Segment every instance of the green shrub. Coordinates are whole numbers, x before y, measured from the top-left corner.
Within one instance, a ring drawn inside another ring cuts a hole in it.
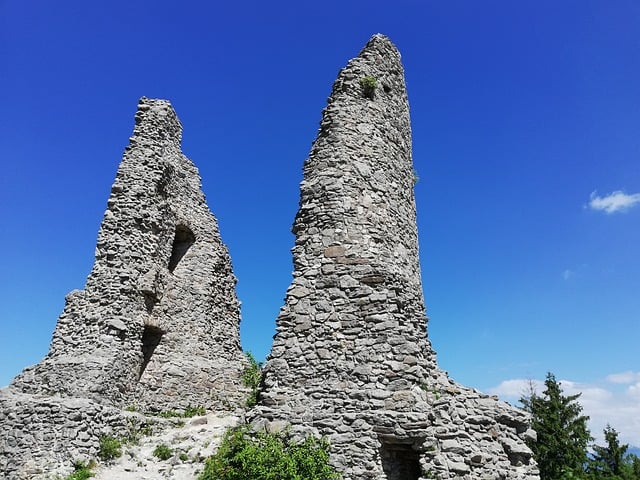
[[[104,436],[100,438],[98,457],[104,461],[111,461],[118,458],[122,455],[122,445],[120,440],[116,438],[108,436]]]
[[[301,443],[293,442],[287,432],[276,434],[260,433],[251,432],[248,426],[229,429],[216,453],[207,459],[203,473],[199,476],[197,480],[240,480],[244,479],[259,480],[335,480],[342,478],[329,464],[329,444],[325,439],[319,440],[313,437],[309,437]]]
[[[170,447],[169,447],[165,444],[161,444],[157,445],[152,454],[160,460],[168,460],[173,454],[173,453]]]
[[[370,76],[366,76],[360,79],[360,84],[363,90],[363,95],[367,98],[373,99],[375,92],[377,88],[377,81],[374,77]]]
[[[206,414],[206,409],[202,406],[188,406],[182,413],[178,411],[174,410],[160,411],[157,415],[164,418],[189,418],[195,416],[200,416]]]
[[[243,371],[242,378],[244,385],[250,388],[251,390],[250,394],[246,402],[247,407],[253,407],[257,402],[259,393],[259,389],[262,378],[261,367],[262,369],[262,362],[257,362],[254,357],[250,352],[246,352],[246,356],[249,364]]]
[[[185,418],[190,418],[196,416],[202,416],[206,414],[206,409],[202,406],[188,406],[182,415]]]
[[[86,480],[94,476],[94,474],[91,470],[91,468],[96,465],[93,462],[93,461],[88,464],[86,464],[80,461],[76,461],[74,464],[74,472],[64,480]]]
[[[187,461],[189,457],[188,457],[187,453],[183,452],[179,454],[179,458],[181,461],[185,462]]]
[[[158,412],[158,416],[165,418],[169,418],[180,417],[183,415],[181,413],[175,410],[169,410],[165,411]]]

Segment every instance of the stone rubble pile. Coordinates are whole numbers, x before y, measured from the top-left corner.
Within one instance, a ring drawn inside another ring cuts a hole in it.
[[[122,455],[111,464],[103,464],[95,472],[94,480],[195,480],[204,468],[206,458],[213,454],[220,444],[227,429],[236,425],[241,421],[240,417],[233,415],[219,416],[215,414],[186,419],[185,425],[166,429],[150,436],[142,436],[137,444],[124,446]],[[170,457],[164,460],[157,457],[154,453],[155,449],[163,444],[170,448]]]
[[[294,223],[293,280],[277,320],[277,330],[265,370],[264,386],[258,405],[249,415],[256,426],[275,431],[289,424],[295,433],[327,436],[332,446],[332,460],[347,480],[365,479],[414,480],[421,478],[538,479],[538,470],[523,440],[534,433],[527,427],[527,415],[507,404],[456,384],[436,364],[436,357],[426,336],[426,319],[419,266],[409,109],[400,54],[388,38],[375,34],[362,51],[339,74],[322,117],[319,132],[304,167],[299,210]]]

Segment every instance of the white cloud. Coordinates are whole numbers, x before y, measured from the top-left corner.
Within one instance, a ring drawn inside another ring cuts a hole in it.
[[[572,270],[568,269],[566,269],[565,271],[564,269],[563,276],[564,280],[568,281],[570,278],[574,276],[574,272]]]
[[[590,196],[590,200],[588,205],[592,210],[603,211],[608,214],[625,211],[637,204],[640,204],[640,193],[631,194],[627,194],[620,190],[618,190],[602,197],[597,195],[596,191],[592,192]]]
[[[502,382],[496,387],[490,389],[486,392],[492,395],[497,395],[512,402],[517,401],[523,396],[528,396],[530,392],[531,387],[533,387],[535,392],[539,393],[544,390],[544,382],[539,380],[527,379],[512,379],[510,380],[506,380]]]
[[[564,395],[582,394],[578,400],[583,409],[583,414],[590,416],[589,427],[598,444],[604,444],[603,433],[604,428],[608,423],[619,432],[620,441],[640,448],[640,372],[627,371],[608,375],[605,380],[592,383],[583,383],[566,380],[559,380]],[[526,393],[530,391],[530,385],[534,385],[537,393],[541,393],[544,389],[544,382],[540,380],[518,379],[510,379],[502,382],[496,387],[489,389],[487,393],[494,394],[514,404]]]
[[[640,372],[628,371],[623,372],[611,374],[606,377],[607,381],[611,383],[622,384],[630,384],[636,382],[640,382]]]

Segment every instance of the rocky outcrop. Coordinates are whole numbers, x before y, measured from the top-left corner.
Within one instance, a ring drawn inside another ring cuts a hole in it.
[[[277,321],[277,332],[265,369],[264,386],[258,406],[251,413],[254,423],[273,430],[289,424],[294,432],[327,436],[332,444],[332,460],[347,480],[365,479],[412,480],[431,478],[536,479],[539,474],[523,439],[529,434],[526,414],[506,404],[455,383],[436,364],[436,357],[426,336],[426,319],[419,266],[409,109],[400,55],[388,38],[375,34],[359,55],[340,72],[322,118],[320,129],[304,167],[299,210],[294,222],[293,279]]]
[[[138,106],[134,131],[118,170],[98,237],[95,262],[84,290],[71,292],[56,326],[49,352],[41,362],[21,373],[0,395],[3,412],[0,418],[0,468],[11,479],[27,460],[45,473],[52,463],[69,462],[77,455],[95,452],[97,431],[117,430],[122,422],[114,412],[125,407],[143,411],[182,410],[190,406],[200,406],[217,411],[229,411],[244,404],[247,392],[240,377],[246,363],[239,341],[240,312],[229,255],[220,238],[217,222],[206,205],[197,168],[180,150],[182,126],[168,101],[142,98]],[[90,425],[79,436],[75,418]],[[32,429],[31,418],[37,418],[38,429]],[[31,443],[28,453],[19,448]],[[72,450],[62,447],[78,443]],[[95,412],[89,418],[82,412]]]

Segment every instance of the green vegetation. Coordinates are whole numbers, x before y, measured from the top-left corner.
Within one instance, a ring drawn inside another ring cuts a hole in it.
[[[188,460],[188,456],[187,453],[183,452],[179,454],[179,459],[184,462],[186,462]]]
[[[183,413],[182,417],[186,418],[190,418],[196,416],[202,416],[206,415],[206,409],[202,406],[188,406]]]
[[[96,465],[92,461],[87,464],[77,460],[74,464],[74,472],[64,480],[85,480],[94,476],[94,473],[90,470]]]
[[[606,446],[592,445],[593,454],[588,454],[588,447],[592,439],[587,426],[588,417],[581,414],[582,406],[577,402],[581,394],[567,396],[563,395],[562,389],[552,373],[548,373],[545,382],[545,389],[542,395],[537,395],[533,389],[520,400],[524,407],[532,416],[531,426],[537,433],[537,439],[528,443],[539,466],[541,480],[640,480],[640,458],[632,454],[626,454],[629,445],[621,445],[618,439],[618,432],[608,425],[604,430]]]
[[[108,436],[102,436],[99,441],[99,450],[98,454],[99,458],[104,461],[108,462],[120,457],[122,454],[122,444],[120,440],[116,438]]]
[[[127,418],[127,426],[128,432],[126,436],[123,440],[124,443],[131,445],[139,445],[140,439],[144,436],[151,436],[153,433],[153,428],[151,424],[146,421],[140,420],[136,417]]]
[[[206,409],[202,406],[189,406],[182,412],[174,410],[160,411],[157,415],[164,418],[190,418],[196,416],[201,416],[206,414]]]
[[[246,352],[246,356],[249,364],[243,371],[242,376],[243,384],[251,389],[249,396],[246,402],[247,407],[253,407],[257,402],[259,394],[259,389],[262,378],[261,367],[262,369],[262,362],[257,362],[251,352]]]
[[[532,414],[532,421],[531,426],[537,433],[537,440],[529,444],[539,465],[541,479],[560,479],[565,474],[581,472],[587,460],[587,446],[592,439],[587,426],[588,416],[581,415],[582,407],[577,401],[580,395],[563,396],[560,385],[552,374],[548,373],[545,382],[546,388],[541,396],[531,392],[529,396],[521,399],[524,408]]]
[[[287,432],[276,434],[250,432],[248,425],[228,430],[216,454],[207,459],[204,471],[197,479],[202,480],[332,480],[336,480],[341,477],[329,464],[329,445],[327,441],[309,437],[302,443],[293,442]]]
[[[366,98],[373,99],[377,88],[377,81],[374,77],[370,76],[366,76],[360,79],[360,84],[363,90],[363,94]]]
[[[165,444],[161,444],[157,445],[153,452],[153,455],[158,458],[158,459],[163,461],[167,460],[172,457],[173,453],[170,447]]]
[[[633,454],[627,454],[628,444],[620,444],[618,437],[618,432],[608,424],[603,431],[605,438],[606,446],[602,446],[594,445],[592,458],[590,458],[587,468],[589,474],[587,478],[592,479],[633,480],[640,479],[640,458]]]

